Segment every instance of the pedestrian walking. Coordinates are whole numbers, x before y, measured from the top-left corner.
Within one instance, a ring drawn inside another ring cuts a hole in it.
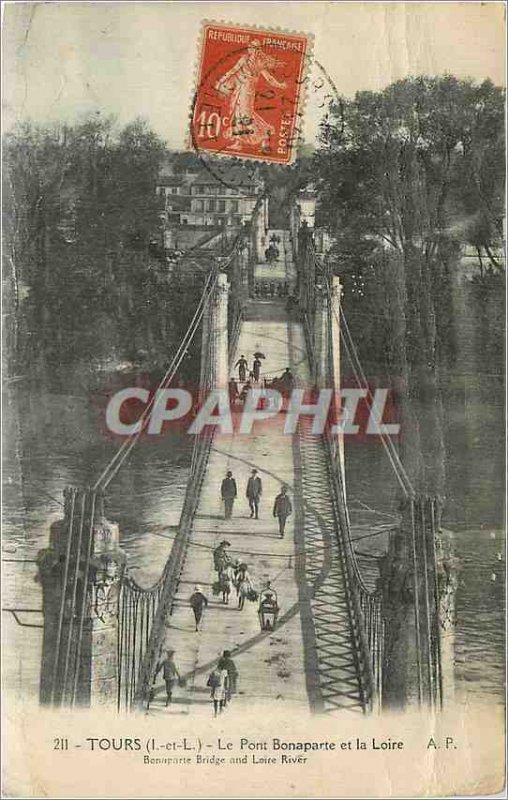
[[[250,517],[253,518],[258,519],[259,505],[262,493],[262,482],[257,473],[257,469],[253,469],[247,483],[246,494],[249,503],[250,513]]]
[[[249,391],[252,387],[251,378],[245,383],[244,384],[242,390],[240,394],[240,401],[243,405],[245,402]]]
[[[228,682],[226,694],[225,703],[230,702],[232,695],[236,693],[237,689],[238,671],[229,651],[225,650],[216,667],[220,670],[225,669],[228,675]]]
[[[162,671],[166,689],[166,708],[172,701],[172,695],[174,686],[176,679],[181,680],[180,674],[174,661],[174,650],[168,649],[166,652],[166,658],[160,662],[156,670],[154,678],[154,682],[160,671]]]
[[[261,630],[266,631],[273,630],[276,624],[279,612],[279,608],[277,598],[277,593],[271,587],[270,581],[268,581],[264,590],[262,590],[259,596],[259,601],[258,614],[260,622]]]
[[[287,486],[282,486],[281,491],[275,499],[273,510],[273,516],[278,518],[279,524],[279,531],[281,538],[284,536],[285,525],[288,517],[292,512],[292,507],[290,499],[287,494],[288,488]]]
[[[231,546],[229,541],[223,539],[213,551],[214,568],[219,573],[227,568],[231,563],[231,559],[227,552],[227,548]]]
[[[257,383],[259,380],[260,376],[261,360],[257,357],[256,357],[253,362],[252,372],[254,377],[254,379]]]
[[[214,715],[216,718],[218,712],[222,713],[226,703],[226,698],[228,690],[228,671],[224,668],[220,668],[218,664],[217,666],[210,674],[207,681],[207,685],[211,690],[211,696],[213,703],[214,711]]]
[[[230,408],[236,405],[236,402],[239,397],[238,387],[234,377],[229,380],[228,388]]]
[[[238,371],[239,377],[240,382],[244,382],[246,379],[246,372],[248,363],[244,355],[242,354],[234,366],[238,367]]]
[[[208,600],[204,594],[200,586],[196,585],[193,593],[190,598],[190,604],[194,614],[195,622],[195,630],[198,631],[204,608],[208,605]]]
[[[284,371],[279,380],[283,397],[287,399],[290,395],[294,386],[295,379],[289,367],[287,367]]]
[[[228,471],[225,478],[223,479],[221,487],[221,497],[224,502],[225,508],[225,519],[231,519],[234,501],[237,496],[237,488],[235,479],[234,479],[231,471]]]
[[[237,569],[236,580],[236,586],[238,598],[238,606],[239,610],[243,610],[246,598],[251,599],[255,593],[251,578],[249,573],[247,564],[241,563]]]

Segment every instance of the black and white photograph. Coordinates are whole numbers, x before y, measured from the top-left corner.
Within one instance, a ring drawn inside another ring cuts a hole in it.
[[[6,797],[316,798],[489,795],[505,787],[505,236],[505,4],[501,2],[106,2],[3,2],[3,398],[2,676],[4,743],[3,792]]]

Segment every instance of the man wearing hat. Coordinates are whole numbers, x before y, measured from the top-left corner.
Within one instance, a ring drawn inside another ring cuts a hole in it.
[[[180,679],[180,674],[174,661],[174,650],[169,649],[166,651],[167,657],[160,662],[156,670],[154,678],[154,682],[159,672],[162,670],[166,688],[166,707],[172,702],[172,695],[174,684],[176,679]]]
[[[193,593],[191,596],[189,601],[194,614],[195,622],[195,631],[197,632],[204,608],[208,605],[208,601],[200,586],[196,585]]]
[[[262,482],[257,473],[257,469],[253,469],[248,481],[246,491],[246,496],[248,500],[251,513],[250,514],[251,518],[255,516],[255,519],[258,519],[259,505],[260,499],[262,492]]]
[[[230,547],[230,542],[226,540],[222,540],[213,552],[214,568],[219,573],[225,570],[229,563],[231,563],[231,559],[227,553],[226,548]]]
[[[283,485],[280,492],[275,499],[273,510],[273,516],[278,518],[279,526],[279,533],[281,538],[283,537],[287,518],[292,512],[292,507],[290,499],[287,493],[289,487]]]
[[[231,700],[231,696],[236,693],[237,686],[238,672],[237,668],[231,656],[231,652],[228,650],[224,650],[221,658],[220,658],[217,666],[219,670],[224,669],[228,672],[228,679],[226,695],[226,703]]]
[[[246,376],[246,371],[248,364],[247,360],[243,354],[242,354],[239,359],[234,366],[238,367],[239,377],[239,382],[245,382]]]
[[[223,479],[221,487],[221,496],[225,506],[225,519],[231,519],[234,501],[237,496],[237,488],[235,479],[234,479],[231,471],[228,471],[225,478]]]

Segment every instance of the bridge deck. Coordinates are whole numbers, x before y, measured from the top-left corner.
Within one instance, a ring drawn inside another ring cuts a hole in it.
[[[164,709],[164,691],[159,683],[150,713],[210,713],[210,690],[205,687],[208,674],[224,649],[231,650],[239,672],[238,694],[233,707],[281,703],[332,711],[338,709],[361,710],[354,649],[349,634],[348,609],[339,554],[335,543],[333,512],[328,486],[325,456],[319,440],[309,436],[306,428],[293,437],[282,432],[286,414],[280,413],[276,419],[256,424],[252,434],[216,435],[199,502],[173,612],[166,622],[166,645],[175,650],[175,660],[187,684],[176,690],[172,708]],[[290,366],[298,381],[308,386],[309,372],[303,331],[300,323],[288,319],[283,302],[253,302],[241,330],[237,350],[250,358],[257,349],[266,353],[262,374],[270,377]],[[227,606],[210,589],[216,578],[211,551],[224,537],[231,543],[230,554],[246,562],[257,590],[263,587],[269,578],[276,589],[281,610],[276,631],[261,633],[256,603],[247,603],[239,612],[234,591]],[[271,514],[275,496],[284,482],[289,485],[294,511],[287,524],[284,539],[279,538],[277,522]],[[251,520],[245,490],[251,468],[257,468],[264,484],[259,520]],[[227,468],[232,470],[239,489],[232,520],[224,520],[219,488]],[[210,600],[199,631],[195,633],[193,617],[188,601],[196,583],[202,587]],[[289,279],[292,266],[288,258],[284,265]]]

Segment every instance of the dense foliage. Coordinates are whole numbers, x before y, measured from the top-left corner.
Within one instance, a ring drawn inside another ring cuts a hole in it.
[[[357,340],[366,358],[391,377],[399,395],[405,434],[402,442],[403,456],[415,482],[427,491],[443,491],[445,459],[442,412],[443,373],[455,362],[456,350],[453,292],[465,246],[477,254],[481,281],[499,281],[504,262],[498,251],[502,242],[504,205],[504,94],[488,80],[480,85],[446,76],[434,78],[421,77],[402,80],[377,93],[363,92],[332,107],[322,126],[322,145],[314,161],[320,192],[320,222],[328,227],[335,241],[331,254],[335,270],[343,276]]]
[[[81,364],[83,368],[118,364],[125,360],[143,363],[144,367],[167,362],[169,348],[183,322],[181,298],[171,288],[167,266],[161,258],[154,239],[160,232],[160,202],[154,191],[164,151],[163,142],[140,119],[119,130],[112,120],[99,117],[75,125],[43,129],[26,123],[6,137],[4,145],[4,183],[6,244],[4,281],[9,315],[6,327],[7,350],[11,370],[24,373],[53,373]]]

